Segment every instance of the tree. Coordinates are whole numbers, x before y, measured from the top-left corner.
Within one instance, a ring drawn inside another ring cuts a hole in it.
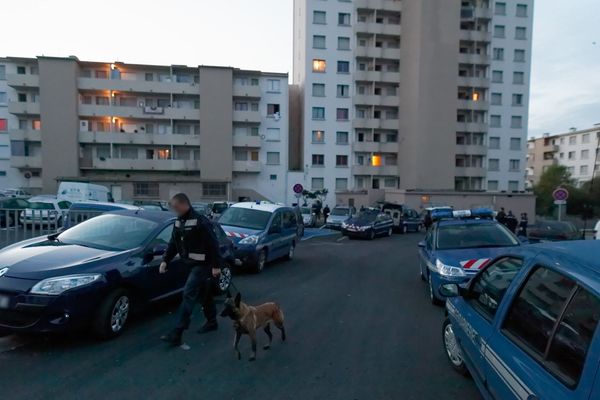
[[[319,190],[313,191],[309,191],[305,189],[302,194],[303,200],[304,198],[304,202],[306,205],[308,199],[317,200],[321,203],[323,203],[328,193],[328,189],[324,188]]]
[[[574,183],[568,170],[565,166],[559,165],[552,165],[547,168],[540,177],[538,184],[534,186],[534,193],[536,196],[536,212],[540,215],[552,215],[554,210],[554,201],[552,195],[553,191],[558,187],[563,187],[569,190],[570,194],[577,197],[576,189]]]

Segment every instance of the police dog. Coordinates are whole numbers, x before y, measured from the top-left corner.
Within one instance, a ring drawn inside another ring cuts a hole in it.
[[[239,342],[243,334],[249,335],[252,343],[252,351],[250,361],[256,360],[256,350],[257,346],[256,333],[258,329],[263,328],[269,339],[269,343],[262,348],[268,350],[272,342],[272,336],[270,325],[271,321],[281,332],[282,341],[286,341],[286,335],[283,323],[284,317],[282,310],[276,303],[270,302],[257,306],[251,306],[241,302],[241,294],[239,293],[232,299],[229,294],[224,303],[225,308],[220,315],[223,317],[229,317],[234,321],[233,325],[235,330],[234,347],[238,360],[242,359],[238,346]]]

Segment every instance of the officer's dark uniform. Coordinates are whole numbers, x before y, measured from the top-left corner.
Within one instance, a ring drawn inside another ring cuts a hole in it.
[[[212,277],[212,268],[220,268],[220,261],[218,240],[213,229],[212,224],[206,217],[198,213],[191,207],[187,214],[176,220],[171,239],[163,259],[168,264],[178,253],[184,262],[190,266],[190,272],[184,288],[183,299],[179,310],[176,329],[180,332],[189,328],[191,315],[196,301],[199,296],[202,303],[204,314],[208,323],[216,323],[216,308],[213,300],[211,283]]]

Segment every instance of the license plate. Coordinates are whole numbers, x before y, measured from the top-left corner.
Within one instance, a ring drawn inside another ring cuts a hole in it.
[[[11,299],[7,296],[0,295],[0,309],[5,309],[9,308],[10,300]]]

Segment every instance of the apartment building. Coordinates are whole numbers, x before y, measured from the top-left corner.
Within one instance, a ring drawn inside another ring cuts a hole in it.
[[[576,183],[579,187],[584,183],[591,180],[593,176],[597,176],[600,169],[600,124],[591,128],[580,130],[573,128],[567,132],[553,135],[547,134],[540,138],[533,138],[528,141],[527,170],[527,186],[532,187],[538,183],[541,175],[551,165],[565,165]]]
[[[165,199],[178,191],[185,191],[195,199],[238,199],[244,197],[282,201],[287,197],[282,183],[287,173],[288,127],[288,95],[287,74],[250,71],[227,67],[167,65],[141,65],[118,62],[96,62],[82,61],[72,57],[0,58],[0,171],[7,171],[0,186],[26,187],[33,192],[54,193],[59,180],[70,179],[103,184],[110,187],[116,199]],[[8,149],[4,147],[10,141],[10,160],[5,160]]]
[[[302,166],[305,186],[313,189],[328,188],[331,194],[327,201],[335,202],[335,193],[404,190],[463,191],[524,191],[533,0],[456,0],[439,2],[416,0],[294,0],[294,65],[293,80],[301,94]]]

